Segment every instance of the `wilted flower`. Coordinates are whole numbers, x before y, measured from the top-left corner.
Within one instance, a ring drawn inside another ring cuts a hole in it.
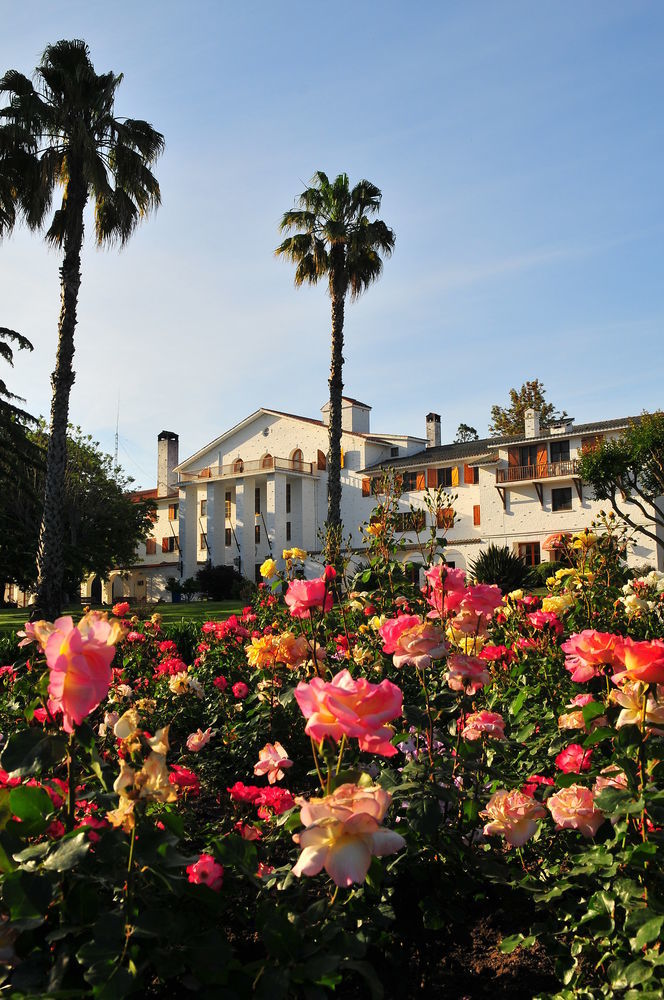
[[[193,752],[198,752],[210,741],[211,735],[211,729],[209,728],[204,732],[199,728],[196,732],[189,735],[186,741],[186,745],[189,750]]]
[[[292,766],[293,761],[289,759],[287,753],[280,742],[268,743],[259,752],[259,760],[254,767],[254,774],[258,776],[267,775],[269,784],[272,784],[284,778],[284,770]]]

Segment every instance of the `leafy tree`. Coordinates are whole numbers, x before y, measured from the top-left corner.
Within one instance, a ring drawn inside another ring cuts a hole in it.
[[[664,412],[658,411],[652,414],[645,412],[616,439],[606,440],[585,451],[581,458],[579,469],[582,478],[593,490],[595,499],[609,502],[613,511],[633,529],[664,547]]]
[[[455,439],[455,443],[464,443],[476,441],[479,437],[477,430],[473,427],[464,423],[460,423],[457,430],[457,434]]]
[[[380,255],[391,256],[395,243],[395,235],[382,220],[371,218],[380,211],[382,192],[368,180],[362,180],[350,190],[347,174],[340,174],[331,183],[323,171],[317,171],[310,185],[296,200],[297,208],[284,214],[280,226],[281,231],[295,233],[283,241],[275,252],[296,263],[295,286],[326,280],[331,301],[332,341],[330,377],[328,492],[328,530],[341,536],[341,447],[343,382],[342,377],[345,298],[350,291],[351,300],[355,299],[379,277],[384,266]]]
[[[137,545],[151,532],[154,506],[151,501],[135,501],[129,491],[131,481],[114,463],[112,457],[101,452],[97,443],[78,428],[70,428],[67,440],[67,462],[62,509],[63,529],[63,588],[70,598],[77,594],[81,581],[91,573],[105,578],[112,567],[128,568],[135,562]],[[3,513],[14,523],[9,539],[0,536],[0,563],[10,569],[9,582],[16,582],[26,590],[36,585],[36,558],[48,443],[48,434],[43,424],[28,435],[38,458],[30,470],[31,489],[27,491],[21,482],[4,484]],[[5,564],[5,551],[11,556]]]
[[[74,379],[73,359],[86,203],[92,199],[95,209],[94,235],[97,245],[125,244],[140,220],[161,202],[159,185],[150,168],[163,149],[163,136],[144,121],[114,117],[114,98],[123,75],[95,72],[87,45],[82,40],[62,41],[47,47],[35,74],[35,84],[17,70],[9,70],[0,81],[0,92],[9,95],[9,104],[0,110],[0,236],[9,233],[20,219],[33,231],[45,227],[56,188],[63,188],[62,202],[54,212],[45,235],[48,242],[63,250],[58,345],[54,372],[44,500],[39,536],[37,613],[55,618],[62,601],[65,476],[69,398]]]
[[[542,382],[538,378],[524,383],[519,390],[512,388],[510,392],[510,404],[506,407],[502,407],[496,404],[491,407],[491,423],[489,427],[489,433],[494,436],[516,436],[524,433],[525,412],[529,407],[540,411],[540,427],[545,428],[556,421],[566,419],[568,415],[566,411],[558,412],[555,406],[544,399],[546,391]]]
[[[216,601],[228,599],[238,596],[245,581],[239,572],[232,566],[219,565],[215,566],[205,566],[196,573],[197,590],[210,600]]]

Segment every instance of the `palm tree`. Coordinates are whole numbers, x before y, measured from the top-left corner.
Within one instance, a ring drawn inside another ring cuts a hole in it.
[[[315,284],[322,278],[327,278],[331,305],[332,327],[332,343],[330,377],[328,493],[328,529],[340,538],[341,524],[341,464],[343,335],[345,300],[349,290],[351,299],[355,299],[380,276],[383,266],[381,255],[390,256],[395,245],[395,234],[382,220],[372,218],[380,209],[382,195],[378,187],[363,179],[350,190],[347,174],[339,174],[332,183],[321,170],[312,177],[311,185],[296,200],[297,208],[284,214],[280,224],[280,232],[292,232],[274,252],[296,263],[295,285]]]
[[[44,504],[39,540],[37,609],[51,618],[60,611],[63,572],[61,511],[66,458],[66,439],[70,393],[74,381],[73,360],[85,208],[90,199],[95,207],[94,234],[97,245],[125,244],[140,220],[160,204],[160,187],[150,168],[163,149],[164,137],[145,121],[114,117],[114,98],[123,74],[96,74],[87,45],[81,40],[64,41],[47,46],[35,74],[35,85],[18,71],[9,70],[0,81],[0,92],[9,95],[9,105],[0,109],[0,236],[8,234],[20,219],[35,231],[46,225],[56,187],[62,188],[62,201],[54,212],[45,235],[48,242],[62,249],[61,280],[61,301],[56,362],[52,378],[52,395]]]

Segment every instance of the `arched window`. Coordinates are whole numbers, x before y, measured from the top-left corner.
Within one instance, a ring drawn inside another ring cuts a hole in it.
[[[273,467],[273,457],[268,452],[262,459],[261,463],[261,467],[269,469]]]
[[[241,458],[237,458],[234,463],[233,468],[233,473],[242,473],[244,469],[244,463]]]
[[[326,456],[324,452],[318,449],[317,456],[317,464],[318,470],[323,471],[326,469],[327,461]]]
[[[293,452],[291,456],[291,460],[293,469],[297,471],[301,471],[303,467],[303,453],[300,448],[296,448]]]

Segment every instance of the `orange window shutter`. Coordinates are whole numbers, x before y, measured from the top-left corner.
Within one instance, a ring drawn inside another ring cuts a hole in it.
[[[162,540],[162,552],[168,552],[169,550],[169,541],[168,537],[163,537]]]
[[[451,486],[459,486],[459,470],[458,466],[453,466],[451,472]]]
[[[437,488],[437,470],[429,467],[426,471],[427,477],[427,487],[435,489]]]
[[[473,524],[476,526],[480,525],[481,517],[480,505],[473,505]]]
[[[367,497],[371,495],[371,480],[368,478],[362,478],[362,496]]]
[[[508,451],[508,462],[509,466],[519,466],[519,454],[517,448],[509,448]]]
[[[464,464],[464,484],[474,484],[474,470],[469,464]]]
[[[538,469],[546,469],[548,462],[547,448],[545,444],[544,446],[539,446],[537,450],[537,465]]]
[[[424,471],[416,472],[416,490],[424,490],[426,486],[425,479],[425,475]]]

